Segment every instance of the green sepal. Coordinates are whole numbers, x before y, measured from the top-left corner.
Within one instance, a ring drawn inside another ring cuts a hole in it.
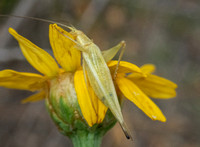
[[[78,130],[87,130],[88,128],[88,126],[85,122],[85,120],[81,120],[77,119],[74,121],[74,128],[76,128]]]
[[[60,97],[59,104],[60,110],[60,114],[64,121],[69,122],[67,123],[71,124],[74,116],[74,109],[66,104],[63,99],[63,97]]]

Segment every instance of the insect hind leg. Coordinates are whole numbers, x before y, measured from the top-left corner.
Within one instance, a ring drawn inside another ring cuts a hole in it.
[[[113,78],[115,81],[117,73],[121,59],[122,59],[125,49],[126,45],[125,41],[121,41],[119,44],[120,46],[121,52],[120,50],[120,55],[119,56],[117,65],[113,75]]]
[[[108,62],[113,59],[113,58],[125,44],[125,41],[122,41],[115,46],[107,50],[103,51],[102,50],[102,54],[103,56],[105,61]]]
[[[119,65],[120,62],[124,53],[126,44],[125,41],[121,41],[120,43],[113,47],[109,49],[102,52],[102,54],[104,58],[105,61],[108,62],[111,60],[112,60],[112,58],[119,52],[120,48],[121,50],[118,61],[115,71],[113,76],[115,80],[117,73],[117,72]]]

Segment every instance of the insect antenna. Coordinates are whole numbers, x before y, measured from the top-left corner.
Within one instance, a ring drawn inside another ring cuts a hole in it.
[[[35,17],[25,16],[11,15],[0,14],[0,17],[11,17],[20,18],[29,19],[33,20],[40,21],[48,23],[55,23],[63,27],[70,29],[70,27],[64,24],[51,20],[44,19]]]
[[[22,16],[14,15],[10,15],[0,14],[0,17],[9,17],[20,18],[29,19],[33,20],[40,21],[48,23],[55,23],[63,27],[67,28],[71,30],[74,30],[75,28],[72,24],[71,27],[61,23],[51,20],[50,20],[39,18],[27,16]],[[86,52],[86,51],[78,42],[67,36],[61,32],[57,29],[58,31],[59,32],[67,38],[74,42],[78,47],[79,50],[82,51]]]

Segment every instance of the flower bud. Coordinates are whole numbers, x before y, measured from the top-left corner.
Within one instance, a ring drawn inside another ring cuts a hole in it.
[[[89,134],[93,133],[96,134],[100,134],[102,137],[116,122],[116,121],[114,117],[110,111],[108,111],[105,118],[103,122],[99,124],[96,124],[91,127],[88,125],[81,112],[77,98],[76,92],[74,86],[74,74],[72,73],[63,73],[59,75],[60,76],[54,78],[49,81],[48,97],[46,100],[46,105],[50,115],[54,122],[57,126],[60,132],[65,135],[71,137],[78,134],[76,133],[79,132],[84,132]]]

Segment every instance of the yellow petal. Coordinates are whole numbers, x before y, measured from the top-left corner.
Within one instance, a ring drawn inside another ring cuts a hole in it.
[[[156,68],[153,64],[146,64],[140,67],[140,69],[141,69],[143,73],[148,74],[150,74],[154,72]]]
[[[138,107],[148,116],[153,120],[158,120],[164,122],[167,120],[161,111],[154,102],[145,95],[134,83],[127,79],[123,77],[121,77],[116,79],[117,84],[120,90],[126,98],[127,98],[131,101]]]
[[[77,70],[74,77],[74,82],[75,88],[77,95],[78,100],[81,110],[82,113],[89,126],[91,126],[97,123],[101,123],[103,120],[105,116],[106,110],[107,112],[107,107],[100,101],[98,99],[94,93],[94,92],[90,86],[89,89],[85,82],[84,75],[82,70]]]
[[[108,108],[99,100],[91,86],[88,87],[88,92],[90,96],[91,102],[95,111],[95,112],[97,116],[97,123],[100,123],[104,120],[105,116],[106,113]]]
[[[0,71],[0,86],[8,88],[18,89],[25,90],[30,90],[32,91],[40,89],[44,87],[45,85],[45,80],[42,75],[32,73],[18,72],[11,70],[2,70],[4,71]]]
[[[149,96],[153,98],[160,98],[164,99],[168,98],[172,98],[176,96],[176,92],[175,90],[177,87],[178,86],[174,83],[164,78],[154,75],[149,75],[145,78],[136,78],[131,75],[130,75],[126,78],[128,78],[134,82],[141,90]]]
[[[57,64],[53,58],[45,51],[34,44],[28,40],[17,33],[14,29],[10,28],[9,29],[9,33],[15,37],[15,38],[18,42],[23,53],[23,54],[30,64],[36,69],[43,74],[49,77],[55,76],[58,73],[59,69],[58,65]]]
[[[41,92],[34,94],[30,96],[25,99],[24,99],[21,101],[23,104],[29,102],[34,102],[44,99],[46,95],[45,91],[41,91]]]
[[[137,66],[131,63],[124,61],[120,61],[119,68],[118,66],[118,71],[116,72],[121,73],[132,73],[130,72],[142,73],[140,68]],[[118,61],[113,60],[107,63],[107,64],[112,74],[113,73],[114,73],[115,70],[117,65]]]
[[[78,51],[75,47],[75,43],[73,42],[74,38],[71,34],[59,27],[55,24],[50,24],[49,29],[49,35],[50,43],[52,47],[54,55],[59,64],[67,71],[72,71],[72,72],[76,70],[80,65],[81,61],[81,55],[80,51]],[[69,38],[73,39],[71,40]]]
[[[143,74],[137,73],[131,73],[128,77],[133,79],[137,79],[147,77],[147,75],[148,75],[154,72],[156,67],[152,64],[146,64],[140,67],[140,68]]]

